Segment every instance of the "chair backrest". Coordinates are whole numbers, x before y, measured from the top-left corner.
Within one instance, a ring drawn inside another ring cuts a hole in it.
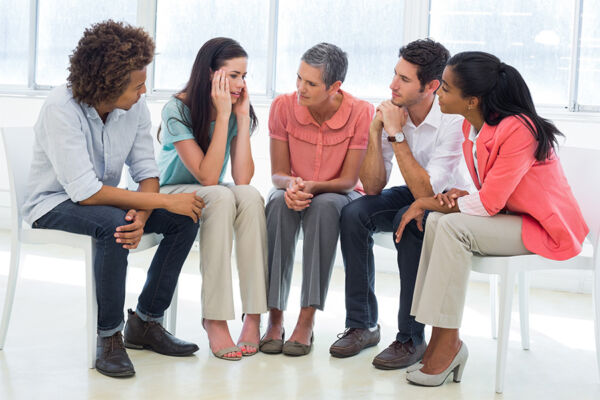
[[[590,230],[590,237],[594,250],[594,254],[596,258],[600,257],[598,253],[598,248],[600,237],[600,150],[572,147],[561,147],[559,151],[559,155],[564,172],[580,207],[585,220]]]
[[[10,191],[11,207],[11,227],[15,233],[20,232],[22,220],[21,209],[25,199],[25,192],[29,176],[30,169],[33,156],[34,132],[32,127],[9,127],[5,128],[1,128],[6,158],[8,173]]]

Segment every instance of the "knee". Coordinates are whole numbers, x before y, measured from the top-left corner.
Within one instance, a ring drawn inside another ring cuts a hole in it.
[[[95,237],[99,240],[105,240],[109,239],[114,241],[114,235],[118,227],[129,224],[125,219],[126,211],[112,207],[107,207],[105,214],[102,219],[103,220],[97,222],[96,235]]]
[[[461,227],[461,218],[464,216],[460,213],[453,213],[440,216],[436,224],[436,234],[443,232],[447,235],[456,237],[461,236],[462,232]]]
[[[367,218],[368,218],[366,210],[364,206],[363,198],[362,197],[351,202],[342,208],[340,218],[340,223],[341,227],[347,227],[355,225],[358,223],[364,223]]]
[[[278,210],[286,209],[288,208],[284,198],[285,190],[281,189],[278,189],[271,194],[268,202],[266,206],[266,214],[269,215]]]
[[[336,219],[340,218],[341,209],[343,206],[340,202],[340,195],[335,193],[324,193],[313,197],[309,210],[315,212],[321,215],[335,215]]]
[[[169,225],[165,233],[168,234],[183,234],[185,237],[196,238],[199,227],[200,222],[195,222],[188,216],[171,213],[169,213],[167,220],[169,221]]]
[[[221,214],[229,214],[234,215],[236,206],[235,203],[235,196],[229,188],[220,185],[210,186],[210,189],[204,193],[202,197],[206,206],[203,212],[206,212],[212,215],[216,213]]]
[[[257,209],[264,210],[264,200],[258,190],[252,186],[248,185],[239,185],[234,188],[238,204],[238,208],[242,211],[248,209]]]

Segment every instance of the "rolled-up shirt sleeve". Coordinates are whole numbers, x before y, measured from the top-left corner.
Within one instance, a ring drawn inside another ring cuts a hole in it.
[[[462,132],[462,118],[455,118],[450,122],[448,127],[443,130],[443,134],[439,136],[438,141],[435,146],[434,153],[425,167],[425,169],[430,177],[430,183],[434,193],[440,193],[453,187],[457,184],[455,177],[458,172],[462,158],[462,143],[464,138]]]
[[[102,185],[95,172],[89,154],[85,137],[81,127],[81,123],[75,114],[70,113],[63,108],[52,105],[45,108],[43,112],[47,115],[42,119],[43,123],[37,133],[37,138],[40,145],[45,152],[54,170],[58,181],[64,188],[66,193],[73,202],[78,202],[89,198],[99,191]]]
[[[137,128],[136,136],[134,140],[133,145],[124,163],[129,167],[130,174],[133,180],[137,183],[149,178],[159,178],[159,173],[154,154],[154,146],[152,137],[150,133],[151,129],[151,120],[149,111],[145,103],[139,104],[141,108],[140,119]]]

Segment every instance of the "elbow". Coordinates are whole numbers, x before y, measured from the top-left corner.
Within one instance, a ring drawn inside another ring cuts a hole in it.
[[[214,178],[207,178],[209,179],[205,179],[199,180],[199,181],[202,186],[212,186],[217,185],[219,184],[219,180]]]
[[[364,190],[366,195],[379,195],[381,192],[381,190],[375,190],[377,189],[370,187],[365,187],[367,186],[363,187]]]

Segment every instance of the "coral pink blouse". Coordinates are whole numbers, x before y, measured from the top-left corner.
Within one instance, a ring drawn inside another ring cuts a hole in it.
[[[339,177],[341,173],[346,154],[349,149],[366,149],[368,142],[369,126],[374,114],[374,108],[370,103],[356,98],[344,91],[339,90],[343,97],[340,107],[332,117],[321,125],[316,122],[306,107],[298,104],[296,92],[278,96],[273,102],[270,109],[269,124],[270,138],[288,142],[292,176],[298,176],[305,180],[316,181],[328,181]],[[355,189],[362,192],[362,186],[359,181]]]

